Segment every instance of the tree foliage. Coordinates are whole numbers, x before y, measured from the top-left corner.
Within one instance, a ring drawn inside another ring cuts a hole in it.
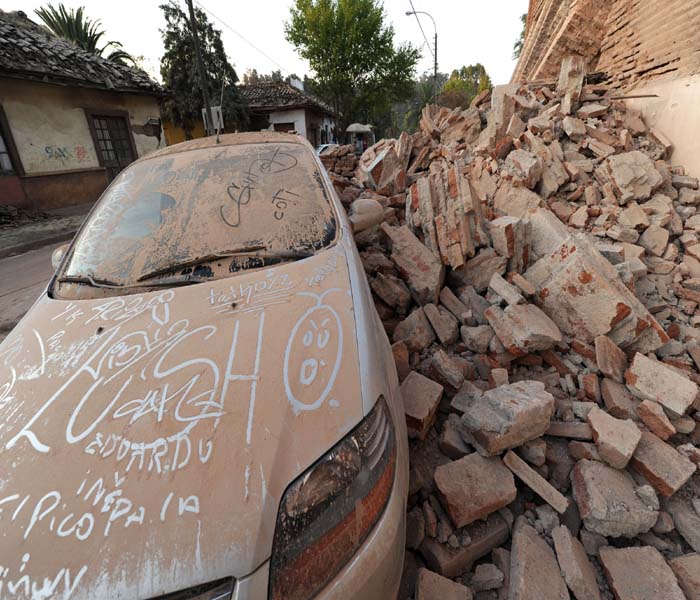
[[[105,32],[101,27],[100,20],[92,20],[84,15],[84,7],[67,9],[61,2],[56,8],[50,3],[35,10],[35,13],[49,30],[57,36],[73,43],[84,50],[91,53],[123,64],[127,62],[134,64],[134,59],[130,54],[123,50],[121,42],[109,41],[100,46]],[[105,55],[106,50],[110,53]]]
[[[165,53],[161,60],[161,74],[164,85],[173,93],[163,102],[162,110],[167,119],[173,123],[182,127],[189,137],[195,125],[200,120],[204,103],[201,92],[200,78],[195,57],[193,40],[190,30],[188,16],[174,0],[160,6],[165,18],[166,26],[161,32],[165,49]],[[221,38],[221,32],[214,28],[203,11],[195,7],[195,18],[206,79],[205,85],[212,105],[218,105],[223,95],[222,108],[226,128],[231,131],[247,122],[247,112],[235,86],[238,78],[234,68],[228,61]]]
[[[284,81],[288,79],[283,76],[280,70],[275,70],[268,74],[259,74],[256,68],[246,70],[243,76],[243,85],[248,85],[265,82],[273,82]]]
[[[484,66],[480,62],[473,65],[465,66],[458,70],[454,70],[442,89],[439,100],[440,104],[453,108],[459,107],[466,108],[477,95],[482,92],[493,87],[491,80]]]
[[[526,30],[527,13],[523,13],[520,18],[522,25],[521,31],[519,37],[516,41],[513,47],[513,52],[512,56],[514,60],[519,58],[523,48]]]
[[[385,23],[385,16],[379,0],[295,0],[290,12],[290,20],[285,24],[286,39],[295,46],[300,56],[308,60],[314,73],[314,91],[335,109],[342,131],[351,122],[375,122],[390,111],[392,103],[410,98],[413,90],[413,77],[420,54],[418,49],[409,44],[394,47],[394,29]]]

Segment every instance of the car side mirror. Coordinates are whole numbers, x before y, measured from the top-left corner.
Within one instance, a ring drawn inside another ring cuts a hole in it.
[[[61,263],[66,252],[68,248],[69,244],[66,243],[54,249],[51,255],[51,263],[54,270],[56,270]]]

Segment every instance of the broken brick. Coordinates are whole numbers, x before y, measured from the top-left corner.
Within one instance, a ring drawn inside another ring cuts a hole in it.
[[[636,493],[634,481],[628,473],[613,468],[599,462],[583,459],[576,464],[571,474],[573,495],[586,528],[590,531],[604,536],[617,537],[631,537],[649,531],[657,520],[657,511],[651,509],[643,503]]]
[[[641,437],[641,433],[635,424],[630,420],[618,420],[596,406],[588,413],[587,420],[591,428],[594,440],[601,458],[611,466],[618,469],[625,468],[633,454]]]
[[[461,527],[482,518],[507,505],[516,498],[516,490],[512,473],[504,466],[500,458],[496,457],[485,458],[477,453],[473,453],[463,458],[437,467],[434,474],[435,482],[442,502],[456,527]]]
[[[669,445],[650,432],[642,432],[642,436],[630,461],[631,467],[640,474],[661,494],[666,497],[671,496],[683,486],[696,470],[696,465]]]
[[[604,547],[600,549],[599,554],[609,585],[616,598],[622,600],[685,600],[685,596],[681,590],[674,574],[659,551],[649,545],[640,547],[620,548]]]
[[[534,381],[522,381],[486,391],[481,398],[465,407],[462,422],[486,455],[498,454],[507,449],[515,447],[527,441],[541,436],[548,429],[554,409],[554,397],[546,391],[543,383]]]
[[[651,400],[657,402],[678,416],[683,416],[698,395],[698,386],[687,377],[657,361],[652,360],[637,352],[625,376],[627,386],[633,394],[643,400]]]
[[[443,386],[412,370],[401,385],[401,392],[403,400],[409,437],[415,437],[423,440],[434,421],[443,391]]]

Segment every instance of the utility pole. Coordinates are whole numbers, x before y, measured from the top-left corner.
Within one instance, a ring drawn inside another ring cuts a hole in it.
[[[433,84],[434,92],[433,97],[435,102],[437,102],[438,88],[438,61],[437,54],[438,50],[437,41],[437,31],[435,27],[434,42],[434,80]]]
[[[438,75],[437,32],[436,24],[434,18],[429,13],[422,11],[406,11],[406,16],[414,15],[418,19],[417,15],[422,14],[431,19],[434,27],[434,51],[433,53],[434,59],[433,94],[433,101],[436,102],[438,93]],[[424,37],[425,41],[429,49],[429,45],[428,43],[419,20],[418,22]]]
[[[192,36],[198,73],[200,80],[201,91],[205,107],[208,125],[206,132],[207,136],[213,134],[213,121],[211,107],[208,94],[206,77],[199,43],[199,39],[197,31],[195,15],[192,0],[186,0],[188,6],[189,12],[190,28]]]

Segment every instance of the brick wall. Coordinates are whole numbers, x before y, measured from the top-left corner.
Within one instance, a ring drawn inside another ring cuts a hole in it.
[[[612,82],[623,87],[630,87],[659,78],[678,77],[700,73],[700,2],[696,0],[614,0],[606,25],[606,34],[596,68],[609,74]]]
[[[512,77],[512,81],[555,79],[561,60],[567,54],[574,53],[586,57],[589,71],[602,71],[608,74],[611,82],[622,87],[630,87],[662,77],[680,77],[700,73],[700,2],[696,0],[531,0],[528,15],[526,37],[520,59]]]

